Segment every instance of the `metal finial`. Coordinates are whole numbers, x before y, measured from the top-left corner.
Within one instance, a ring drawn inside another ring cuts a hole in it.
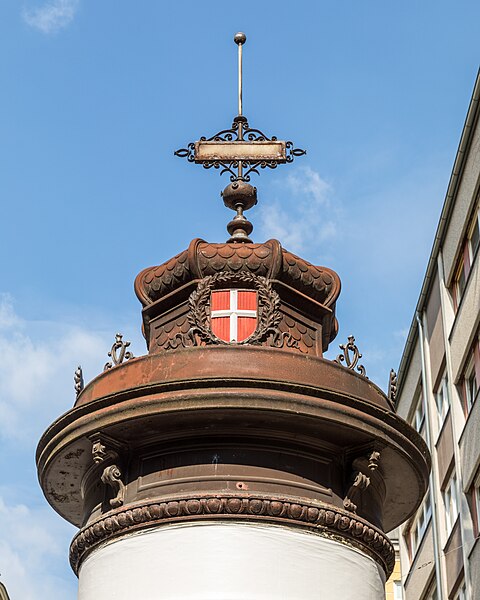
[[[84,381],[83,376],[82,367],[79,365],[75,371],[74,374],[74,386],[76,394],[77,398],[81,392],[84,388]]]
[[[397,387],[397,372],[392,368],[389,375],[388,392],[387,396],[391,403],[394,408],[396,403]]]
[[[242,95],[242,47],[246,40],[246,34],[239,32],[234,35],[234,41],[238,46],[238,114],[234,119],[230,129],[223,129],[210,137],[202,136],[198,141],[189,143],[187,147],[178,149],[174,154],[196,164],[200,164],[206,169],[220,169],[220,174],[229,173],[231,182],[222,193],[225,205],[238,213],[226,227],[231,236],[228,241],[232,243],[241,242],[250,243],[249,235],[254,227],[243,215],[244,211],[256,204],[256,189],[249,184],[251,174],[259,174],[260,169],[275,169],[280,164],[287,164],[293,162],[294,158],[304,155],[306,151],[295,147],[293,142],[280,140],[275,136],[269,137],[259,129],[251,127],[243,114]]]
[[[244,44],[246,41],[246,34],[242,32],[237,32],[234,37],[234,40],[236,44]]]

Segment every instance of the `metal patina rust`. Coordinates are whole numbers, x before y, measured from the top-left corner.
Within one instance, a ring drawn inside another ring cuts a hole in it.
[[[280,522],[310,529],[357,546],[375,558],[388,574],[392,564],[392,549],[380,532],[391,530],[415,512],[426,490],[430,460],[423,439],[394,412],[391,400],[365,376],[364,368],[354,373],[355,360],[344,361],[346,366],[321,357],[336,333],[335,303],[340,291],[340,280],[332,270],[315,266],[283,249],[275,239],[262,244],[211,244],[195,239],[188,249],[162,265],[143,270],[135,280],[135,290],[142,304],[148,355],[116,363],[78,391],[76,405],[53,424],[40,441],[36,460],[44,493],[56,511],[83,530],[72,545],[72,564],[76,570],[84,556],[101,541],[144,527],[160,526],[173,520],[240,519]],[[210,329],[209,304],[214,289],[252,289],[259,303],[255,334],[236,344],[217,338]],[[352,337],[349,346],[359,355]],[[218,499],[218,511],[211,508]]]
[[[260,130],[251,128],[242,112],[241,54],[246,38],[241,32],[234,37],[239,51],[239,111],[230,128],[175,152],[179,156],[231,175],[223,194],[224,205],[237,212],[226,228],[231,236],[227,243],[214,244],[195,238],[185,250],[162,264],[145,269],[135,279],[135,292],[142,305],[143,328],[148,354],[135,358],[118,333],[103,372],[85,386],[80,366],[74,374],[76,405],[54,422],[41,438],[37,451],[38,474],[45,496],[57,512],[80,529],[71,546],[71,563],[76,572],[90,551],[103,543],[145,528],[161,527],[168,523],[235,520],[303,528],[354,547],[375,559],[388,576],[393,568],[394,552],[385,533],[416,513],[427,488],[431,457],[421,436],[394,412],[394,377],[388,397],[369,379],[352,335],[334,362],[322,358],[338,331],[335,309],[341,286],[339,276],[330,269],[314,265],[283,248],[277,239],[255,244],[248,239],[253,227],[243,214],[257,202],[257,190],[249,183],[250,175],[306,154],[289,142],[266,137]],[[212,298],[229,297],[229,303],[212,313]],[[238,300],[242,294],[250,299],[242,314]],[[238,334],[241,318],[252,318],[244,330]]]

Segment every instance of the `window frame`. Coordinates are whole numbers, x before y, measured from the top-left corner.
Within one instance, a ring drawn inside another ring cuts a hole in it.
[[[464,403],[465,411],[468,416],[478,396],[480,387],[477,375],[477,371],[475,361],[476,356],[472,355],[467,366],[463,379]]]
[[[415,404],[415,409],[412,420],[412,425],[417,432],[425,438],[426,420],[426,416],[425,403],[424,398],[423,391],[421,387]]]
[[[448,385],[448,376],[445,370],[439,384],[434,394],[435,403],[437,420],[438,434],[441,432],[450,410],[451,403]],[[439,400],[441,397],[441,405],[439,405]]]
[[[455,310],[458,310],[466,288],[473,263],[480,246],[480,205],[478,200],[468,224],[467,233],[461,247],[461,253],[458,259],[453,282],[452,290],[452,294],[454,301]],[[477,233],[477,240],[474,247],[472,240],[476,231]]]
[[[460,506],[459,499],[457,495],[457,479],[455,470],[453,470],[442,492],[442,497],[445,516],[445,530],[448,538],[452,532],[459,515],[459,510]]]
[[[424,538],[432,517],[432,509],[430,496],[429,492],[427,492],[406,534],[408,548],[411,562],[413,562],[420,546]]]
[[[467,596],[466,595],[466,585],[464,579],[459,585],[452,600],[466,600]]]

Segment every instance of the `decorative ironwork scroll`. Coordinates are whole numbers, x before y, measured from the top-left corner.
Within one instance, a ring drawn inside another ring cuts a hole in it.
[[[112,358],[112,362],[107,362],[104,367],[104,371],[105,371],[121,364],[125,361],[134,358],[134,356],[132,352],[126,350],[130,345],[130,341],[123,341],[123,335],[117,332],[115,341],[110,351],[107,355]]]
[[[339,348],[344,352],[338,355],[334,362],[347,368],[352,370],[356,369],[362,376],[366,377],[366,371],[364,365],[358,365],[358,362],[362,355],[355,344],[355,339],[353,335],[348,337],[348,343],[339,345]]]
[[[202,136],[199,141],[189,143],[186,148],[182,148],[174,152],[174,155],[188,160],[197,164],[202,164],[205,169],[221,169],[220,174],[229,173],[231,182],[240,181],[249,182],[251,173],[259,174],[259,169],[276,168],[279,164],[292,162],[294,158],[306,154],[305,150],[295,148],[293,142],[278,140],[276,136],[269,137],[259,129],[250,127],[247,118],[243,115],[242,92],[243,81],[242,70],[242,49],[246,39],[245,34],[240,32],[235,35],[234,40],[238,47],[238,114],[235,118],[230,129],[224,129],[209,137]]]
[[[279,141],[274,135],[270,138],[259,129],[251,128],[246,117],[239,115],[234,120],[231,128],[223,130],[208,138],[203,136],[198,142],[192,142],[186,147],[173,152],[175,156],[186,158],[190,162],[203,165],[205,169],[220,169],[220,175],[229,172],[231,182],[240,180],[248,182],[252,173],[259,174],[259,169],[269,168],[274,169],[280,164],[293,162],[294,158],[306,154],[306,151],[295,147],[292,141]]]

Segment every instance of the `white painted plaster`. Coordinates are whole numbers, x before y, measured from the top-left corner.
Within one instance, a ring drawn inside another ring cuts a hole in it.
[[[372,558],[346,545],[324,538],[317,534],[291,528],[240,523],[203,523],[191,525],[165,526],[124,537],[107,544],[91,553],[83,563],[79,576],[79,600],[212,600],[383,600],[385,596],[385,580],[383,571]]]

